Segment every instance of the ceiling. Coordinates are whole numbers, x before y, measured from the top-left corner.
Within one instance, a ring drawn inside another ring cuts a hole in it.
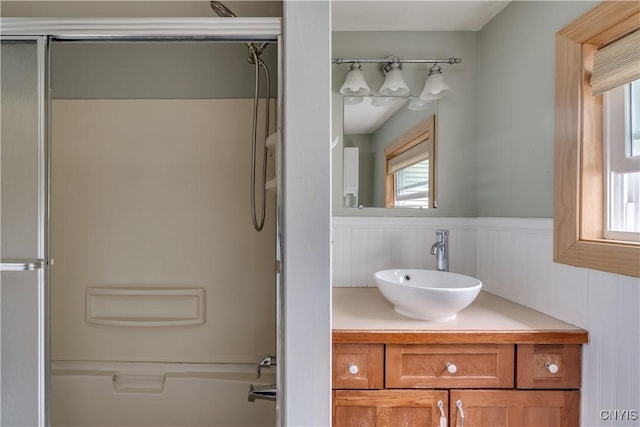
[[[505,7],[510,1],[502,1],[424,0],[332,0],[332,30],[337,31],[478,31]]]
[[[372,105],[373,97],[363,97],[361,103],[351,104],[345,102],[344,109],[344,121],[343,134],[372,134],[384,123],[407,103],[407,99],[398,97],[378,98],[388,101],[383,105]]]

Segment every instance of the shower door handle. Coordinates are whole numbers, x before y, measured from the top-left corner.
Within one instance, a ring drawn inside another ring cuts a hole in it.
[[[43,268],[44,261],[40,259],[36,260],[26,260],[14,261],[2,261],[0,264],[0,271],[3,272],[31,271],[37,270]]]

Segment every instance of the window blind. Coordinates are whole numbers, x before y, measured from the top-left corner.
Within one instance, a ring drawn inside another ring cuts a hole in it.
[[[429,157],[429,150],[428,141],[425,140],[406,151],[396,156],[388,159],[387,174],[392,174],[407,167],[428,159]]]
[[[599,95],[609,90],[640,78],[640,30],[637,30],[598,50],[595,55],[593,73],[590,81],[591,83],[594,96]]]

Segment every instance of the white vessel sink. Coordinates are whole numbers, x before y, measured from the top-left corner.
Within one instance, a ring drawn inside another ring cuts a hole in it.
[[[465,308],[475,300],[481,290],[482,284],[478,279],[461,274],[420,269],[393,269],[375,272],[374,277],[378,288],[385,298],[394,305],[395,311],[405,316],[424,320],[445,321],[454,319],[457,313]]]

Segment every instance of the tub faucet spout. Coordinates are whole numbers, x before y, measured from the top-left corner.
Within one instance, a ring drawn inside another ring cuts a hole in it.
[[[436,242],[432,245],[431,250],[431,254],[436,256],[436,271],[449,271],[448,243],[449,230],[436,230]]]
[[[266,400],[275,401],[277,397],[277,391],[275,383],[270,385],[266,385],[258,386],[250,385],[248,396],[248,402],[254,402],[258,399],[261,400]]]

